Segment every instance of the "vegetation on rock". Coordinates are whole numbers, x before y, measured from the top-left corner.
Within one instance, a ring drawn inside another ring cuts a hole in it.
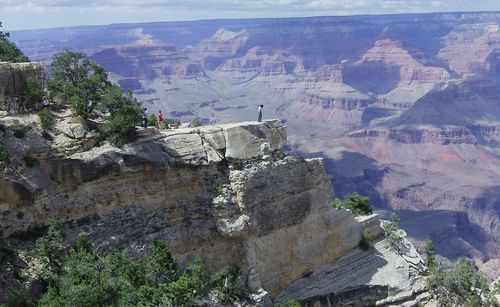
[[[363,196],[355,192],[347,195],[342,199],[336,198],[333,203],[333,207],[337,209],[347,209],[352,212],[354,216],[369,215],[373,213],[373,209],[371,205],[369,205],[369,197]]]
[[[397,250],[398,247],[403,239],[402,232],[399,228],[399,222],[400,220],[398,214],[394,214],[392,217],[391,221],[385,222],[382,224],[382,228],[384,235],[385,238],[388,242],[391,248]]]
[[[447,267],[440,263],[435,263],[429,266],[430,275],[427,280],[427,284],[431,292],[437,299],[441,306],[498,306],[498,303],[488,287],[488,282],[486,276],[474,269],[468,260],[462,258],[451,267]]]
[[[365,251],[369,250],[372,246],[372,242],[371,242],[369,233],[368,229],[364,229],[361,234],[361,238],[358,247]]]
[[[55,98],[70,105],[74,114],[86,119],[94,115],[97,107],[105,93],[106,87],[110,85],[105,70],[97,64],[85,58],[82,53],[71,51],[65,51],[54,55],[51,67],[51,72],[52,78],[49,83],[49,87]]]
[[[106,91],[99,106],[100,110],[105,114],[107,114],[106,120],[100,127],[101,132],[108,140],[116,145],[122,145],[135,139],[135,124],[141,121],[143,111],[141,106],[130,92],[124,93],[120,87],[116,85],[111,85],[106,88]]]
[[[120,87],[112,84],[108,81],[106,71],[99,65],[85,58],[82,53],[71,51],[64,51],[54,56],[52,64],[52,78],[49,83],[49,87],[55,99],[65,104],[69,104],[74,115],[80,117],[85,120],[91,118],[101,117],[105,119],[100,125],[99,130],[112,143],[119,146],[135,139],[135,126],[141,121],[143,110],[139,102],[132,97],[131,93],[124,93]]]
[[[9,33],[0,31],[0,61],[19,62],[28,62],[29,60],[15,44],[9,41],[8,36],[9,38]],[[0,29],[2,26],[2,22],[0,22]]]
[[[45,108],[36,114],[38,115],[42,128],[46,131],[50,130],[52,126],[52,115],[49,109],[47,108]]]
[[[213,292],[221,303],[230,303],[244,299],[249,294],[238,278],[240,271],[235,265],[225,268],[212,275],[208,275],[201,260],[195,260],[183,268],[175,261],[165,241],[156,239],[152,241],[146,254],[141,259],[135,259],[128,251],[100,253],[93,249],[91,244],[84,235],[78,236],[73,247],[69,249],[63,245],[64,238],[57,223],[51,223],[47,235],[37,240],[35,247],[27,256],[33,274],[43,282],[46,290],[43,296],[36,305],[40,306],[197,306],[205,304],[208,292]],[[17,293],[14,298],[18,304],[33,304],[27,300],[22,300]]]
[[[4,162],[8,160],[8,155],[4,144],[3,139],[0,139],[0,162]]]
[[[25,90],[25,97],[26,103],[25,105],[28,110],[32,110],[36,108],[37,106],[42,100],[44,96],[44,93],[42,85],[35,79],[31,79],[27,81],[27,82]]]

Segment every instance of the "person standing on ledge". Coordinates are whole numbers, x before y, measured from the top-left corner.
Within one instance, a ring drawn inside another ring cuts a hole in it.
[[[144,128],[148,128],[148,121],[147,108],[143,108],[143,126]]]
[[[259,105],[258,110],[258,122],[261,122],[262,120],[262,111],[263,105],[261,105],[263,104]]]
[[[157,124],[159,129],[162,129],[163,127],[163,119],[164,121],[163,115],[161,110],[160,110],[157,116]]]

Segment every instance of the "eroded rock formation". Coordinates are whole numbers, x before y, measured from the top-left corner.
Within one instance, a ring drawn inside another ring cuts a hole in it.
[[[23,63],[0,62],[0,100],[3,100],[5,97],[25,94],[25,89],[27,80],[36,79],[42,83],[44,79],[44,68],[42,64],[33,62]]]
[[[5,142],[8,152],[17,156],[35,155],[39,160],[38,166],[3,176],[0,193],[2,236],[7,237],[46,225],[53,218],[63,223],[70,238],[80,232],[86,232],[100,248],[106,249],[118,246],[131,246],[138,250],[149,238],[156,237],[166,239],[178,258],[184,261],[198,255],[204,258],[209,268],[216,269],[234,261],[241,265],[246,275],[251,270],[261,278],[252,278],[274,296],[289,283],[322,264],[332,262],[357,246],[362,228],[348,212],[331,208],[332,190],[330,180],[324,172],[322,161],[317,159],[306,160],[299,156],[283,154],[280,150],[286,141],[286,130],[278,121],[254,122],[165,131],[144,137],[121,149],[106,145],[67,155],[52,150],[50,146],[15,146],[16,140],[11,132],[13,122],[6,122]],[[35,139],[40,132],[33,128],[28,137]]]

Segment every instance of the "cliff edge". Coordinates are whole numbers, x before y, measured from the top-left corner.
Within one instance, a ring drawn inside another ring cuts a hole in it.
[[[158,237],[167,241],[176,258],[182,262],[201,256],[210,270],[214,270],[235,262],[241,267],[248,286],[255,291],[262,288],[275,297],[293,282],[346,255],[357,247],[364,227],[375,237],[381,233],[377,216],[361,221],[356,219],[348,211],[332,208],[333,191],[330,178],[325,174],[322,159],[305,159],[300,156],[283,152],[282,148],[286,142],[286,128],[277,120],[208,126],[170,130],[142,129],[138,140],[119,149],[108,144],[95,147],[93,133],[80,133],[84,127],[62,113],[54,112],[56,130],[71,127],[72,133],[53,132],[53,136],[48,138],[30,116],[1,118],[0,136],[10,160],[0,179],[0,219],[2,236],[7,239],[22,236],[48,224],[50,220],[59,220],[70,241],[79,233],[85,232],[99,249],[127,247],[139,254],[147,241]],[[19,129],[26,129],[22,137],[16,134]],[[27,164],[26,157],[35,162]]]

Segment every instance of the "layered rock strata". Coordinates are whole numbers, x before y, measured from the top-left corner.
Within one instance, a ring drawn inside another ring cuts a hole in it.
[[[322,159],[307,160],[295,155],[288,155],[280,151],[286,140],[286,130],[277,120],[259,123],[253,122],[161,131],[143,129],[139,140],[121,149],[106,145],[66,155],[49,146],[16,146],[10,123],[4,120],[6,152],[20,156],[31,155],[39,159],[38,167],[3,174],[0,190],[0,211],[1,229],[3,237],[16,237],[46,225],[52,219],[60,220],[70,240],[80,233],[85,231],[100,249],[128,247],[139,254],[146,241],[154,237],[166,239],[179,261],[186,261],[200,255],[210,269],[216,269],[234,261],[241,266],[251,288],[263,288],[275,295],[290,283],[319,266],[336,260],[357,246],[363,226],[346,211],[334,209],[329,205],[333,197],[330,178],[324,173]],[[39,131],[33,128],[26,137],[36,139]]]

